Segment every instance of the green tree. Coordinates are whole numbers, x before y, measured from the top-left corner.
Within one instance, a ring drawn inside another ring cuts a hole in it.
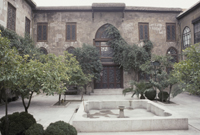
[[[68,68],[69,66],[71,70],[70,70],[66,73],[69,74],[70,77],[69,80],[65,80],[64,83],[65,81],[65,85],[68,89],[69,86],[74,86],[78,88],[80,90],[84,89],[83,88],[83,86],[87,85],[92,79],[94,77],[94,73],[93,75],[92,72],[93,71],[84,73],[83,70],[84,69],[74,56],[75,55],[70,54],[67,52],[65,52],[65,58],[69,60],[69,61],[66,65]],[[83,94],[82,90],[81,92],[82,96],[81,95],[81,99],[82,101]]]
[[[175,64],[174,67],[174,73],[173,75],[177,78],[179,82],[183,84],[182,86],[184,86],[183,89],[193,94],[197,94],[200,93],[200,58],[200,51],[199,44],[194,44],[196,45],[193,45],[184,50],[184,54],[186,59]]]
[[[57,56],[54,54],[49,54],[45,56],[43,54],[44,60],[44,68],[43,72],[46,74],[45,79],[42,83],[42,87],[41,89],[48,95],[54,95],[55,91],[59,96],[59,104],[60,102],[61,94],[63,94],[66,89],[64,86],[64,82],[62,81],[66,80],[68,81],[70,77],[69,74],[66,73],[71,72],[71,67],[66,66],[67,62],[68,64],[68,59],[65,59],[65,57],[63,55]]]
[[[86,76],[86,78],[89,77],[89,80],[87,79],[86,80],[85,84],[84,86],[86,91],[86,89],[87,85],[86,85],[89,81],[90,80],[90,82],[92,78],[93,79],[99,80],[100,78],[100,73],[102,70],[102,65],[100,61],[100,58],[98,50],[93,46],[89,45],[83,44],[82,48],[76,48],[73,53],[80,65],[83,72]]]
[[[47,79],[42,82],[42,90],[49,95],[54,95],[55,91],[59,96],[59,105],[61,101],[61,96],[66,90],[67,89],[66,86],[71,85],[82,85],[86,83],[86,81],[90,79],[83,73],[79,64],[75,57],[73,57],[73,55],[66,52],[64,56],[56,56],[53,54],[49,54],[45,56],[43,56],[44,58],[44,67],[43,72],[44,72],[46,76],[44,77]]]
[[[4,90],[6,102],[5,107],[6,125],[6,135],[8,131],[8,119],[7,114],[8,116],[7,101],[7,89],[10,89],[17,77],[16,72],[17,69],[19,65],[21,56],[20,57],[16,49],[11,49],[9,45],[10,43],[8,39],[3,37],[2,38],[0,34],[0,75],[1,89],[0,89],[2,93],[2,90]]]
[[[172,59],[172,57],[168,56],[154,56],[153,55],[152,60],[146,61],[145,63],[140,66],[143,72],[147,74],[149,76],[149,80],[152,85],[162,93],[163,93],[163,90],[169,87],[169,95],[171,94],[172,89],[173,85],[177,83],[177,79],[173,76],[172,75],[172,71],[169,73],[167,73],[166,69],[173,66],[173,64],[170,59]],[[152,62],[152,61],[153,61],[157,61],[159,64],[156,66],[154,66]],[[169,103],[170,98],[169,96],[168,100]],[[163,102],[163,97],[162,100]]]
[[[27,55],[28,53],[29,57],[34,57],[35,59],[37,55],[37,59],[39,57],[40,53],[39,49],[37,48],[36,47],[34,43],[30,37],[30,35],[26,34],[25,33],[24,37],[19,36],[18,34],[13,31],[10,30],[5,28],[1,25],[0,24],[1,36],[4,37],[5,37],[10,40],[9,46],[12,48],[15,47],[17,49],[21,56],[26,55]]]
[[[108,35],[109,35],[110,39],[108,42],[108,43],[113,50],[113,61],[121,66],[122,66],[125,71],[130,71],[134,70],[135,74],[135,80],[137,80],[138,73],[141,71],[140,66],[142,64],[151,59],[151,51],[153,47],[152,43],[148,40],[144,40],[142,46],[136,45],[137,44],[132,45],[128,45],[126,41],[122,38],[119,32],[114,26],[110,25],[106,30]]]
[[[13,91],[19,95],[21,96],[22,102],[26,113],[27,112],[30,105],[33,93],[36,92],[36,93],[40,93],[40,89],[42,88],[42,84],[49,80],[47,79],[49,78],[45,78],[46,74],[45,76],[44,71],[43,73],[45,67],[44,67],[43,63],[42,63],[35,59],[30,59],[29,61],[29,55],[24,55],[22,59],[21,57],[21,61],[16,71],[16,73],[17,77],[12,88],[12,92]],[[26,98],[28,99],[28,103],[26,104],[25,100]]]

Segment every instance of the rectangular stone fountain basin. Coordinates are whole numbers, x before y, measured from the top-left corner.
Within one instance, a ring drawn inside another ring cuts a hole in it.
[[[79,108],[75,116],[73,121],[73,125],[77,130],[79,132],[120,132],[141,131],[145,131],[166,130],[187,130],[188,128],[188,118],[185,118],[181,117],[176,113],[169,110],[163,106],[148,100],[135,100],[127,101],[129,100],[124,100],[122,101],[86,101],[81,103]],[[118,118],[118,116],[112,117],[90,117],[91,113],[95,111],[97,112],[102,110],[106,110],[108,111],[110,110],[116,113],[119,106],[124,106],[124,114],[125,118]],[[138,109],[145,109],[146,112],[153,114],[148,117],[144,116],[136,117],[131,117],[134,116],[138,114],[133,114],[130,112]],[[127,111],[127,115],[129,114],[130,115],[126,117],[126,113]]]

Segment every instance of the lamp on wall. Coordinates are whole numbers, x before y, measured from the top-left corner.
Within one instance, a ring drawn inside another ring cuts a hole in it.
[[[155,69],[156,66],[160,66],[160,62],[158,61],[153,61],[152,60],[151,65],[153,65]],[[169,52],[168,51],[168,53],[169,53]]]
[[[103,75],[103,69],[100,73],[101,78]]]

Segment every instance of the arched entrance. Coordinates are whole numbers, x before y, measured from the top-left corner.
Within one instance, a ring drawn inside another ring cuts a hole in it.
[[[103,89],[108,88],[112,89],[117,88],[122,88],[123,86],[123,72],[122,68],[119,68],[119,65],[117,65],[112,61],[113,51],[111,47],[107,43],[111,38],[107,35],[106,30],[106,28],[110,26],[112,24],[106,24],[102,26],[97,30],[94,41],[94,45],[99,51],[100,57],[103,67],[102,74],[101,72],[101,77],[100,81],[95,81],[94,89]]]

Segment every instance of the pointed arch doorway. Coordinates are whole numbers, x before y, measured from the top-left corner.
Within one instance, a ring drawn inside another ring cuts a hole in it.
[[[98,81],[95,80],[94,84],[94,88],[97,89],[108,89],[123,88],[123,69],[118,66],[120,65],[115,64],[112,59],[113,51],[111,47],[107,43],[111,38],[107,35],[106,30],[106,28],[110,26],[112,24],[106,24],[102,26],[97,30],[94,41],[94,45],[97,49],[99,51],[101,62],[102,62],[103,68],[101,75],[101,79]]]

